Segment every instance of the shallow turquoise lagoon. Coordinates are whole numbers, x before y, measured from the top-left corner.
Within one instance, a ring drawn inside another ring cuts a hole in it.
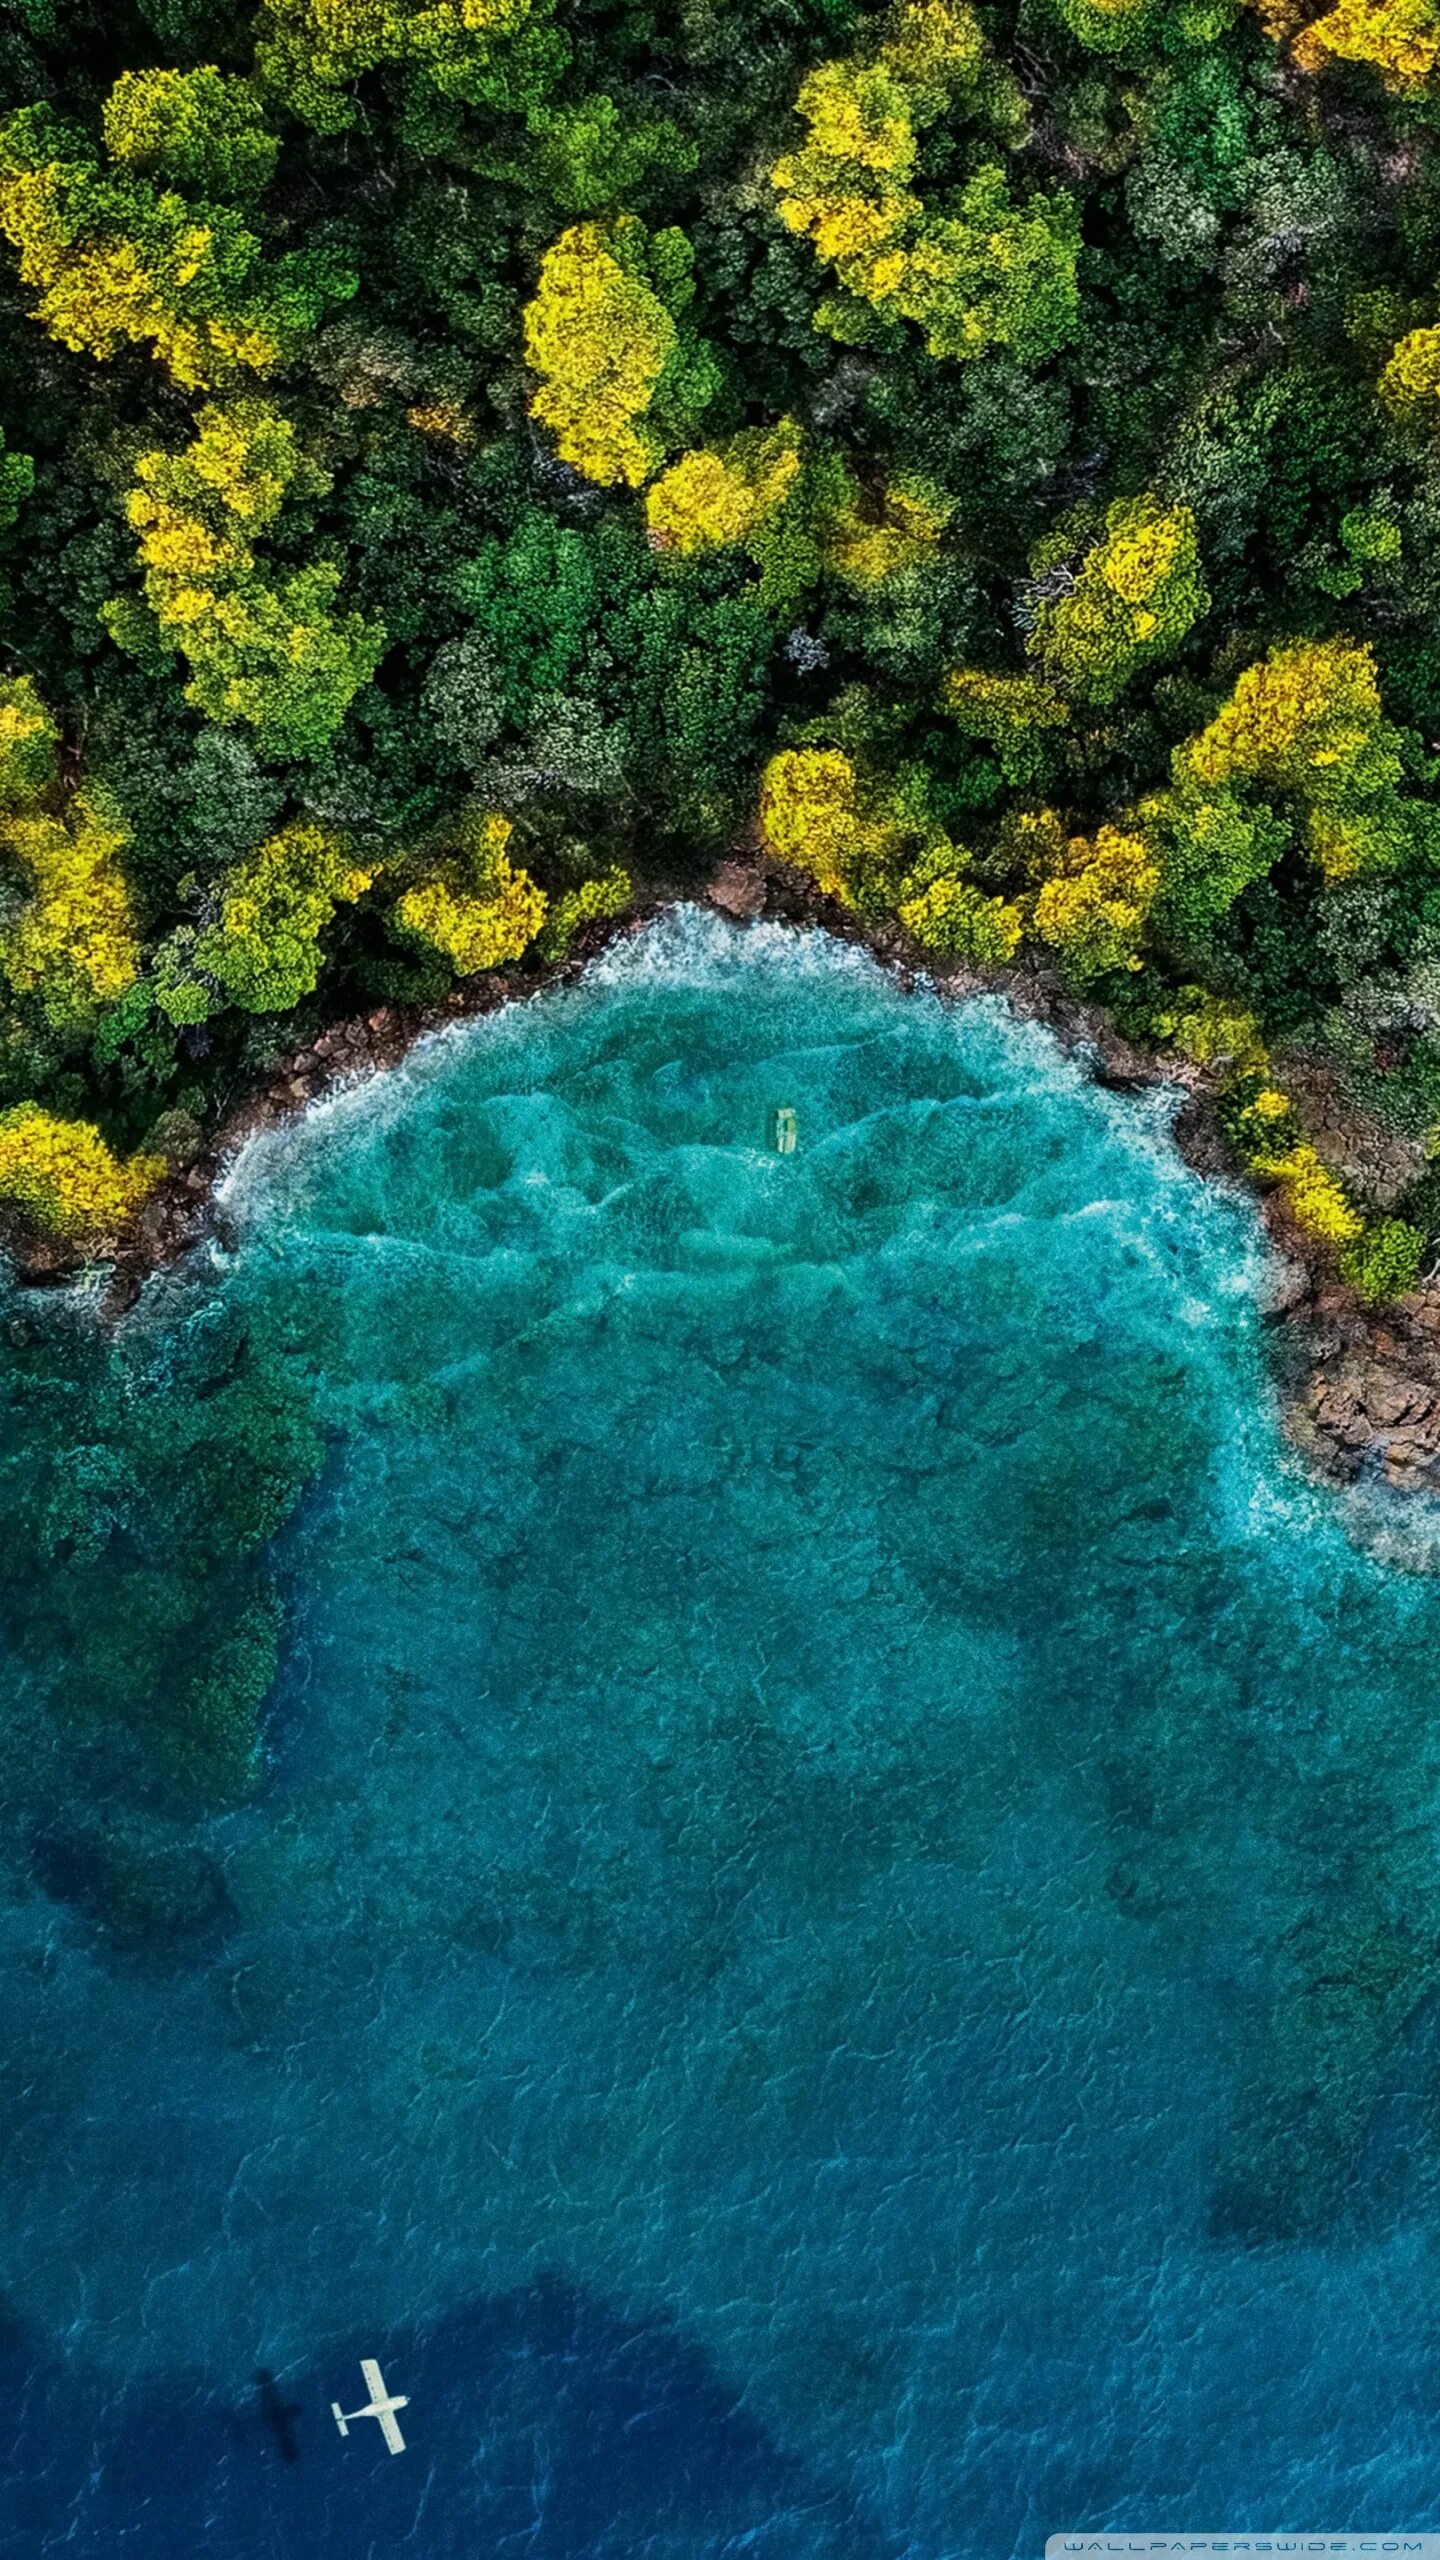
[[[1419,1515],[1349,1517],[1284,1456],[1265,1378],[1255,1222],[1178,1163],[1161,1104],[1100,1094],[1039,1030],[901,993],[847,947],[680,911],[605,958],[578,988],[449,1035],[242,1158],[228,1187],[234,1246],[151,1293],[116,1357],[179,1381],[205,1339],[257,1340],[325,1455],[272,1551],[286,1611],[260,1784],[247,1798],[157,1787],[100,1732],[86,1640],[57,1680],[35,1649],[55,1577],[84,1570],[107,1644],[171,1604],[143,1516],[13,1554],[0,2207],[0,2386],[19,2395],[0,2551],[570,2560],[1037,2560],[1046,2532],[1077,2524],[1439,2526],[1440,1599]],[[25,1464],[82,1428],[58,1386],[73,1318],[21,1310],[0,1350],[43,1371]],[[337,2436],[327,2412],[372,2352],[411,2401],[406,2459]],[[259,2367],[296,2411],[291,2462],[253,2393]],[[103,1435],[64,1479],[115,1506]],[[778,1105],[799,1116],[792,1158],[766,1145]]]

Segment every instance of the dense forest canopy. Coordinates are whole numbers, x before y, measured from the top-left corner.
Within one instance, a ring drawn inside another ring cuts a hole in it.
[[[1430,1176],[1385,1216],[1324,1166],[1285,1085],[1286,1042],[1315,1043],[1372,1111],[1414,1139],[1440,1125],[1440,7],[1435,0],[891,0],[269,0],[253,14],[204,0],[11,0],[0,14],[0,521],[5,583],[0,718],[0,1194],[51,1231],[103,1235],[239,1089],[345,1007],[435,997],[478,969],[562,951],[584,920],[621,910],[647,873],[684,878],[747,837],[934,953],[984,964],[1036,947],[1139,1036],[1221,1064],[1235,1144],[1371,1296],[1408,1286],[1436,1217]]]

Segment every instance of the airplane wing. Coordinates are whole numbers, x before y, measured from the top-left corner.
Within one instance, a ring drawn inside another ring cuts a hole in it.
[[[375,2359],[361,2358],[362,2375],[367,2389],[375,2401],[382,2401],[387,2397],[380,2367]]]
[[[391,2453],[398,2454],[405,2450],[405,2444],[397,2421],[391,2409],[387,2407],[376,2412],[384,2438]]]

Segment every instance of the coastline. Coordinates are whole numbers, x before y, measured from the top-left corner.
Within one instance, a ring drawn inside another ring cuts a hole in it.
[[[226,1166],[249,1139],[292,1118],[331,1090],[398,1065],[417,1040],[454,1022],[478,1017],[576,979],[610,942],[628,937],[681,897],[700,898],[739,924],[761,918],[824,931],[862,946],[904,987],[923,981],[956,1003],[976,994],[999,995],[1017,1019],[1044,1023],[1069,1053],[1082,1053],[1096,1082],[1109,1090],[1179,1089],[1173,1136],[1183,1160],[1203,1178],[1225,1180],[1249,1194],[1267,1230],[1276,1259],[1263,1312],[1287,1435],[1317,1473],[1339,1485],[1365,1478],[1399,1492],[1440,1492],[1440,1279],[1380,1308],[1367,1306],[1340,1278],[1325,1253],[1289,1216],[1280,1190],[1263,1191],[1247,1178],[1220,1130],[1215,1073],[1171,1053],[1156,1054],[1126,1040],[1107,1018],[1033,958],[1011,967],[948,967],[893,925],[868,926],[815,888],[812,880],[746,851],[720,862],[706,885],[655,884],[619,916],[584,927],[562,961],[487,972],[431,1008],[383,1005],[333,1025],[295,1053],[218,1123],[189,1161],[166,1175],[124,1227],[97,1249],[27,1235],[11,1220],[0,1227],[0,1247],[20,1283],[54,1287],[96,1270],[109,1272],[99,1307],[112,1322],[134,1304],[150,1275],[177,1262],[212,1234],[224,1241],[228,1222],[216,1190]]]

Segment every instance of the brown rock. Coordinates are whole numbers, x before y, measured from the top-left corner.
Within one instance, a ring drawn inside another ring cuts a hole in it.
[[[1272,1315],[1288,1314],[1304,1303],[1310,1292],[1310,1275],[1304,1263],[1290,1257],[1282,1257],[1272,1264],[1265,1285],[1263,1303],[1266,1312]]]
[[[758,872],[743,863],[732,861],[723,865],[712,882],[708,893],[710,902],[723,912],[738,918],[757,915],[765,902],[765,884]]]
[[[1369,1413],[1380,1427],[1392,1426],[1415,1415],[1428,1401],[1423,1389],[1416,1384],[1403,1381],[1378,1382],[1369,1387],[1366,1400]]]

